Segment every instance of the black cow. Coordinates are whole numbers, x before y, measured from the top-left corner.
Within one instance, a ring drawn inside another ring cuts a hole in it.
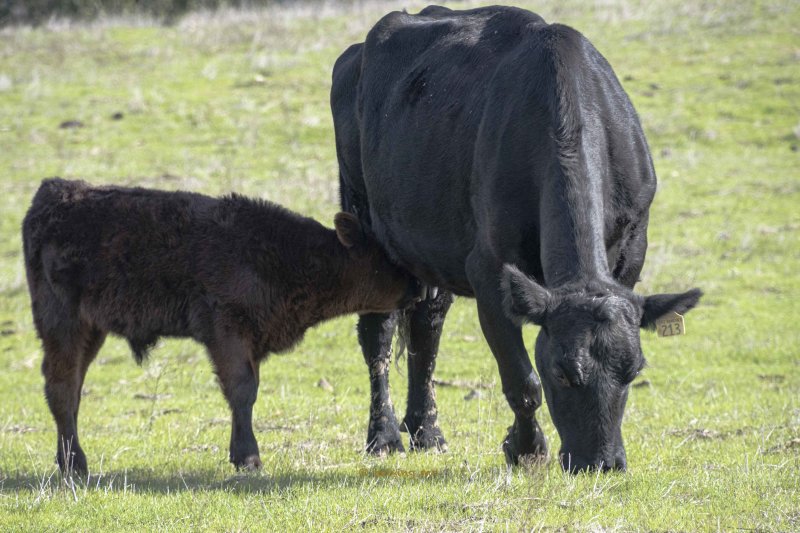
[[[408,305],[419,292],[416,280],[389,262],[375,241],[366,234],[353,214],[339,213],[335,218],[336,231],[271,203],[233,195],[217,199],[197,194],[111,187],[92,187],[83,182],[51,179],[43,181],[23,222],[24,255],[34,321],[44,349],[45,394],[58,429],[57,460],[63,472],[87,472],[86,457],[78,442],[77,423],[82,384],[87,370],[109,332],[127,339],[139,364],[160,336],[190,337],[205,345],[232,413],[230,459],[237,467],[256,468],[262,465],[251,422],[258,386],[259,364],[269,353],[286,351],[300,341],[306,329],[326,319],[352,312],[383,312]]]
[[[536,344],[536,362],[554,423],[560,435],[562,465],[571,472],[593,467],[623,469],[627,466],[620,428],[629,385],[644,365],[638,331],[669,311],[685,312],[697,304],[701,291],[644,298],[632,292],[645,259],[648,211],[657,183],[646,140],[634,109],[606,60],[580,33],[564,25],[548,24],[536,14],[512,7],[489,7],[457,12],[432,5],[416,15],[395,11],[380,19],[363,42],[346,49],[334,67],[331,99],[339,164],[342,207],[368,226],[393,260],[440,293],[419,304],[406,319],[409,353],[409,399],[403,428],[411,433],[411,448],[441,447],[445,442],[438,427],[432,375],[444,318],[454,294],[476,298],[481,327],[498,365],[504,392],[516,418],[503,446],[508,462],[516,464],[522,455],[545,456],[546,443],[534,415],[541,402],[541,385],[524,347],[520,324],[525,320],[542,326]],[[367,448],[377,453],[403,448],[388,392],[387,369],[396,314],[362,315],[358,327],[360,343],[370,369],[373,395]]]

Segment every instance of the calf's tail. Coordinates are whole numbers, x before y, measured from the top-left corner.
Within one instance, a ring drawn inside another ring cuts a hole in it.
[[[70,182],[56,177],[43,180],[34,196],[22,224],[23,253],[29,290],[35,319],[39,319],[40,309],[51,306],[49,300],[55,299],[63,307],[68,305],[75,297],[75,290],[70,289],[71,283],[77,277],[79,265],[74,264],[63,256],[57,242],[53,238],[53,233],[61,218],[58,213],[59,205],[65,198],[83,186],[83,182]]]

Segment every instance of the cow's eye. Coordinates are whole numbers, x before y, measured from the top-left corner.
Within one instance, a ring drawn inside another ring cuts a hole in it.
[[[625,384],[629,384],[633,382],[641,373],[644,369],[646,365],[646,363],[643,358],[642,362],[636,371],[630,376],[625,380]]]
[[[564,387],[570,387],[571,384],[564,370],[556,366],[553,371],[553,376],[558,384]]]

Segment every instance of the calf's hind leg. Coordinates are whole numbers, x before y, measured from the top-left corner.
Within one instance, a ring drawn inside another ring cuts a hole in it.
[[[237,468],[256,469],[262,466],[257,442],[252,429],[252,409],[257,397],[259,377],[259,368],[251,349],[244,340],[236,336],[226,336],[218,339],[207,347],[223,392],[232,412],[232,426],[230,444],[230,460]]]
[[[446,450],[446,441],[439,427],[433,378],[437,354],[445,318],[453,299],[451,292],[441,291],[437,297],[420,302],[404,319],[408,322],[406,327],[408,360],[408,398],[406,414],[402,426],[403,430],[408,431],[412,450],[429,449]]]
[[[88,473],[87,459],[78,441],[78,415],[82,387],[87,370],[105,340],[106,333],[82,323],[76,326],[64,327],[41,334],[44,352],[42,371],[45,378],[45,394],[48,404],[57,426],[57,446],[56,459],[62,473],[66,475],[72,474],[83,475]]]

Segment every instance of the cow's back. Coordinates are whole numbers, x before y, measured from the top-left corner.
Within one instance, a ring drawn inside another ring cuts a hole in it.
[[[514,8],[494,7],[459,12],[429,7],[418,15],[391,13],[376,24],[363,44],[350,49],[334,69],[333,108],[342,177],[342,197],[355,196],[355,208],[394,258],[424,280],[468,296],[471,292],[464,267],[466,258],[479,239],[495,240],[503,260],[526,263],[535,274],[538,270],[541,189],[543,181],[559,174],[561,148],[556,141],[570,123],[576,135],[592,135],[586,162],[612,169],[607,159],[612,151],[630,151],[638,142],[645,154],[625,167],[644,169],[635,176],[592,176],[607,183],[593,183],[607,197],[643,198],[623,219],[645,210],[653,194],[628,190],[654,186],[647,147],[633,109],[606,61],[580,34],[564,26],[547,24],[535,14]],[[566,91],[592,88],[571,110],[561,109],[555,70],[577,72]],[[589,124],[591,117],[606,115],[612,109],[612,124]],[[620,124],[624,131],[611,140],[603,130]],[[610,207],[604,215],[612,226],[619,217]],[[584,122],[591,126],[581,133]],[[575,64],[558,65],[563,60]]]

